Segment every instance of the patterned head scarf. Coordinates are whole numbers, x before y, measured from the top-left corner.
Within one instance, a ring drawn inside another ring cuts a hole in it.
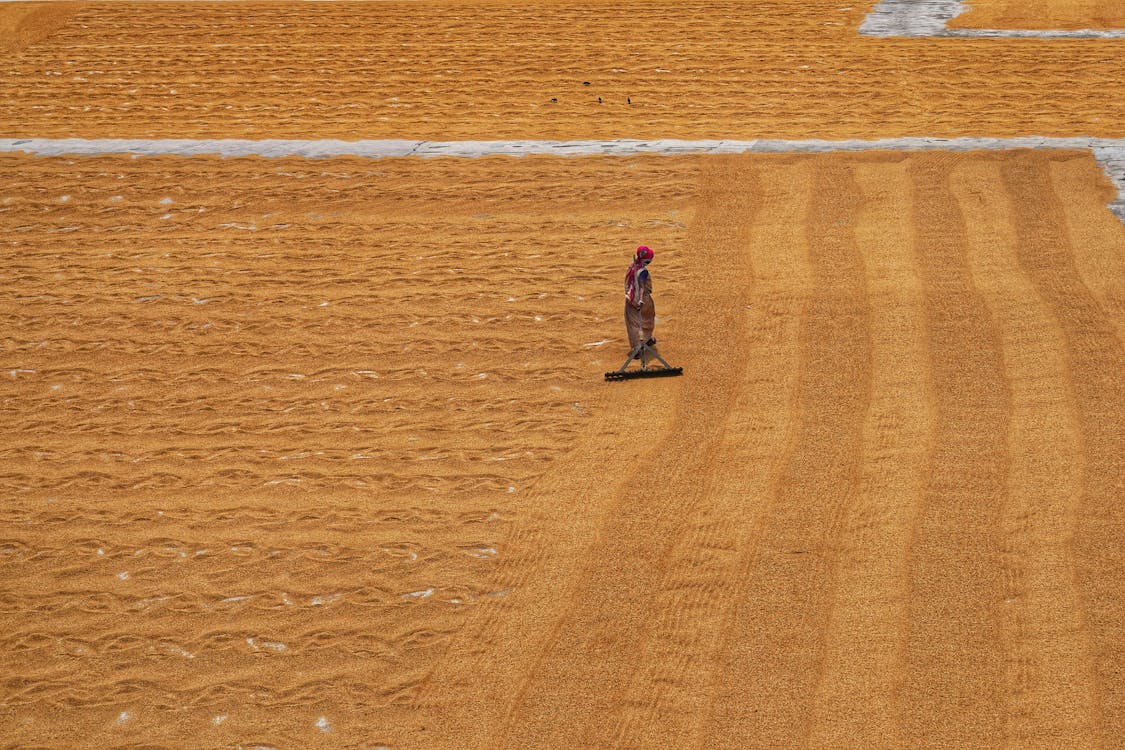
[[[632,304],[637,305],[643,297],[643,286],[641,282],[641,273],[645,267],[654,257],[654,252],[646,246],[642,245],[637,248],[633,262],[627,272],[625,279],[625,297]]]

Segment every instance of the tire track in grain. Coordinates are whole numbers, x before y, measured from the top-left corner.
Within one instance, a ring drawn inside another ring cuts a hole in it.
[[[1081,488],[1071,545],[1076,561],[1078,594],[1082,600],[1093,653],[1095,693],[1091,709],[1106,740],[1125,735],[1125,677],[1119,667],[1125,658],[1125,622],[1121,616],[1120,586],[1125,577],[1119,542],[1125,519],[1121,498],[1125,485],[1125,460],[1121,457],[1125,438],[1125,356],[1119,334],[1120,320],[1114,320],[1082,281],[1075,258],[1086,250],[1073,244],[1066,231],[1065,214],[1049,170],[1050,156],[1033,152],[1022,152],[1003,163],[1002,176],[1012,199],[1012,211],[1015,221],[1019,264],[1052,312],[1064,340],[1070,387],[1077,405],[1078,429],[1082,439]]]
[[[996,327],[967,269],[968,230],[960,208],[948,187],[948,173],[955,160],[948,155],[919,155],[912,159],[910,173],[914,183],[914,242],[926,295],[926,310],[937,422],[924,499],[911,542],[909,617],[901,704],[904,744],[909,747],[991,748],[1003,731],[1003,672],[998,596],[1002,583],[1000,579],[1000,509],[1004,501],[1008,473],[1007,434],[1010,400]]]

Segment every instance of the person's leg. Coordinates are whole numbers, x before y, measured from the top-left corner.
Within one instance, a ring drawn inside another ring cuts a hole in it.
[[[653,335],[655,326],[655,306],[654,302],[651,298],[645,302],[640,312],[641,322],[641,329],[640,336],[643,341],[655,343]]]
[[[642,319],[641,312],[626,300],[625,307],[625,322],[629,341],[630,351],[634,350],[642,340]]]

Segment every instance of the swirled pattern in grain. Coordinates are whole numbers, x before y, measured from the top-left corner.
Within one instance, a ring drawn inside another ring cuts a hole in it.
[[[145,158],[42,159],[0,156],[0,236],[7,262],[0,273],[3,369],[0,375],[0,663],[0,721],[10,742],[72,747],[145,742],[179,746],[198,733],[200,745],[314,743],[320,738],[377,743],[419,735],[407,707],[470,610],[513,593],[494,572],[515,516],[534,525],[536,511],[523,505],[530,487],[568,450],[596,407],[603,371],[620,364],[619,277],[638,237],[659,249],[666,280],[657,289],[673,293],[698,162],[657,157],[635,159],[303,160]],[[63,726],[82,727],[82,735],[59,737]],[[666,325],[677,313],[671,304],[660,311]]]
[[[515,138],[860,138],[906,136],[1125,136],[1125,70],[1117,40],[880,39],[857,33],[874,1],[657,2],[448,0],[444,2],[217,3],[179,4],[88,3],[68,8],[66,24],[0,63],[0,137],[286,138],[397,138],[443,140]]]

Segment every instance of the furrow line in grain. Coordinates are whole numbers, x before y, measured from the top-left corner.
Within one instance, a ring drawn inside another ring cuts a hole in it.
[[[732,539],[737,538],[739,510],[729,506],[739,502],[721,488],[747,468],[731,448],[741,422],[734,414],[751,359],[747,352],[751,317],[745,312],[751,296],[753,272],[748,247],[763,190],[761,178],[746,159],[731,158],[710,166],[701,178],[705,186],[692,226],[689,246],[694,247],[688,287],[709,290],[692,305],[699,330],[689,333],[709,367],[685,391],[683,398],[697,407],[679,413],[668,440],[659,451],[659,466],[640,475],[639,485],[632,486],[624,501],[655,507],[667,503],[660,516],[649,510],[620,512],[640,519],[641,523],[614,521],[598,544],[611,550],[649,547],[613,574],[607,566],[588,576],[583,596],[597,599],[618,588],[617,576],[633,590],[623,603],[611,594],[619,611],[610,622],[596,627],[633,635],[610,646],[609,666],[598,664],[600,695],[575,742],[584,746],[645,747],[650,716],[672,717],[686,710],[703,681],[724,602],[721,589],[729,578]],[[726,265],[723,282],[716,285],[707,268]],[[672,724],[660,720],[662,742],[671,741]],[[592,658],[603,648],[586,643],[581,646]],[[567,742],[567,735],[556,730],[551,733],[554,743]],[[628,542],[639,529],[644,538]]]
[[[1058,196],[1066,196],[1066,200],[1060,200],[1066,234],[1075,250],[1074,259],[1081,284],[1088,290],[1116,330],[1119,340],[1125,340],[1125,234],[1117,217],[1106,212],[1102,206],[1114,200],[1117,190],[1097,163],[1093,163],[1089,153],[1081,153],[1067,159],[1059,155],[1049,161],[1052,182]]]
[[[927,330],[936,415],[932,453],[928,456],[923,499],[911,537],[907,636],[900,707],[904,744],[913,747],[991,747],[1003,733],[1004,682],[1000,625],[1000,511],[1006,497],[1009,466],[1007,429],[1010,417],[1010,394],[995,323],[969,273],[966,257],[970,228],[949,186],[949,174],[957,159],[944,155],[921,155],[912,161],[914,243],[925,291]]]
[[[714,747],[776,746],[792,736],[809,737],[809,704],[823,669],[825,626],[830,619],[835,573],[845,513],[855,499],[852,490],[862,451],[860,440],[871,384],[871,361],[868,302],[854,226],[860,206],[851,165],[829,157],[810,158],[813,196],[803,223],[812,272],[811,298],[799,332],[800,367],[794,407],[797,416],[790,445],[763,519],[748,572],[748,582],[735,606],[740,613],[727,642],[726,671],[717,690],[705,742]],[[758,697],[751,704],[735,697],[747,692]]]
[[[1100,744],[1092,710],[1094,699],[1090,652],[1069,544],[1081,490],[1082,465],[1071,458],[1083,453],[1062,334],[1050,311],[1018,264],[1015,222],[1007,190],[981,191],[980,185],[1004,186],[1000,161],[989,159],[962,164],[952,172],[950,185],[973,232],[968,238],[969,271],[998,327],[1011,396],[1008,492],[1002,507],[1000,559],[1003,601],[1000,619],[1005,650],[1006,738],[1021,748],[1095,747]],[[1048,164],[1037,164],[1037,171],[1050,169]]]
[[[534,10],[477,3],[251,4],[196,6],[189,24],[172,5],[150,5],[144,14],[131,13],[128,3],[87,4],[22,40],[0,80],[0,120],[10,135],[256,136],[465,138],[537,136],[575,138],[629,133],[638,137],[729,134],[801,137],[809,132],[862,137],[876,128],[886,134],[939,134],[1113,133],[1122,119],[1121,102],[1106,93],[1120,88],[1122,77],[1113,40],[940,40],[874,39],[856,33],[869,8],[817,0],[798,6],[788,3],[688,6],[678,3],[535,5]],[[671,23],[678,29],[677,44],[657,50],[643,40],[661,37]],[[281,39],[290,55],[270,54]],[[231,71],[257,70],[252,81]],[[917,94],[898,96],[902,86]]]
[[[221,249],[169,231],[157,212],[164,198],[182,205],[189,195],[232,194],[245,212],[206,223],[261,221],[258,188],[272,201],[299,204],[307,181],[250,167],[248,162],[106,160],[97,165],[151,188],[152,216],[123,215],[106,224],[129,229],[98,236],[90,215],[111,205],[120,188],[85,172],[109,203],[87,200],[61,159],[28,164],[38,176],[3,185],[3,226],[32,227],[5,246],[20,259],[5,275],[4,320],[10,321],[0,398],[7,428],[0,437],[0,480],[13,490],[0,516],[0,565],[14,583],[0,596],[6,654],[20,715],[53,718],[7,725],[15,742],[49,744],[50,726],[87,726],[79,746],[99,747],[111,737],[171,742],[196,722],[234,744],[256,726],[274,743],[304,742],[302,711],[317,702],[331,707],[333,725],[358,731],[409,715],[465,621],[477,623],[494,643],[515,594],[553,590],[541,571],[578,565],[598,514],[573,527],[574,507],[557,499],[570,486],[574,499],[614,490],[598,464],[608,444],[622,450],[621,413],[602,408],[600,374],[620,344],[620,329],[597,311],[614,297],[605,284],[638,229],[661,251],[668,295],[661,329],[675,331],[678,251],[696,168],[684,159],[389,164],[365,171],[330,160],[322,168],[342,175],[315,199],[347,202],[347,213],[280,239],[216,233]],[[476,673],[456,672],[457,689],[439,695],[471,706]],[[332,687],[282,696],[254,686],[293,687],[299,673]],[[339,243],[317,243],[314,235],[357,224]],[[633,389],[623,406],[640,408],[651,391]],[[309,289],[308,279],[328,271],[336,284]],[[392,737],[410,737],[414,724],[395,721]],[[476,185],[488,187],[485,200],[461,201]],[[571,451],[583,434],[592,441],[575,463]],[[134,302],[168,292],[168,305]],[[230,711],[230,723],[217,729],[207,721]],[[464,188],[411,190],[410,182]],[[52,235],[40,230],[73,226],[90,228]]]
[[[1125,568],[1117,547],[1125,517],[1120,499],[1125,488],[1125,463],[1120,452],[1125,440],[1125,358],[1119,333],[1122,321],[1100,305],[1081,277],[1075,255],[1086,253],[1069,236],[1061,200],[1051,176],[1049,156],[1026,151],[1003,163],[1001,173],[1010,196],[1015,224],[1017,261],[1051,312],[1056,333],[1064,343],[1065,377],[1076,406],[1077,430],[1082,443],[1080,489],[1072,519],[1064,516],[1055,532],[1070,541],[1058,550],[1063,565],[1073,565],[1073,578],[1067,588],[1080,602],[1092,659],[1091,692],[1079,704],[1095,718],[1103,742],[1125,733],[1125,680],[1119,667],[1125,657],[1125,626],[1120,617],[1120,581],[1125,580]]]
[[[862,454],[853,503],[843,521],[843,531],[837,550],[834,599],[826,629],[824,668],[812,709],[811,747],[901,748],[902,742],[898,711],[898,683],[901,677],[906,615],[907,554],[910,536],[922,498],[929,439],[934,425],[922,288],[908,224],[900,220],[914,211],[908,158],[885,156],[856,161],[854,177],[863,203],[856,220],[855,239],[863,251],[864,270],[870,303],[871,403],[863,425]],[[869,696],[857,702],[856,695]]]
[[[742,366],[727,335],[745,320],[738,306],[746,287],[741,272],[707,280],[702,262],[688,287],[696,315],[684,339],[692,343],[682,356],[687,367],[693,362],[706,363],[706,369],[687,384],[697,408],[658,418],[642,418],[639,425],[647,435],[644,461],[635,467],[597,520],[578,569],[560,594],[567,607],[554,616],[545,638],[529,652],[525,670],[491,741],[501,746],[538,747],[571,741],[580,745],[603,745],[615,730],[611,703],[629,679],[624,665],[632,661],[634,649],[643,642],[653,616],[653,600],[692,507],[701,498],[700,467],[715,459],[709,446],[715,446]],[[700,198],[688,230],[689,259],[739,255],[745,218],[737,160],[723,159],[700,174]],[[581,724],[561,725],[551,718],[564,707],[586,718]]]
[[[715,470],[695,490],[700,498],[685,533],[673,548],[653,606],[654,622],[626,691],[619,699],[611,736],[613,747],[695,746],[704,734],[715,698],[712,688],[727,669],[724,644],[731,631],[735,606],[747,578],[743,563],[757,539],[758,525],[786,448],[793,394],[798,327],[807,301],[808,270],[797,220],[806,213],[812,187],[795,161],[779,157],[764,164],[746,161],[737,166],[746,175],[730,206],[731,219],[741,223],[742,256],[734,260],[751,278],[742,300],[745,336],[742,380],[719,439]]]

